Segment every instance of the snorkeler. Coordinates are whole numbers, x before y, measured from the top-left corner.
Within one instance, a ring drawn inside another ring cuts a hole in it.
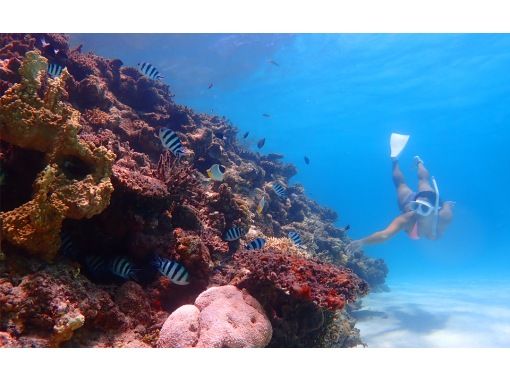
[[[398,157],[410,137],[405,135],[392,134],[391,141],[392,177],[397,191],[398,203],[401,214],[397,217],[383,230],[374,233],[362,239],[353,241],[348,245],[347,250],[352,253],[361,249],[364,245],[381,243],[389,239],[399,232],[403,230],[408,234],[410,238],[416,240],[422,238],[433,240],[440,238],[453,217],[454,201],[443,201],[440,197],[437,183],[425,167],[423,162],[419,156],[414,157],[417,168],[418,180],[418,192],[413,192],[406,183],[398,162]]]

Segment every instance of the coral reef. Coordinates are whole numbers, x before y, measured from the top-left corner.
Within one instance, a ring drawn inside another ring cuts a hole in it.
[[[326,347],[353,343],[354,339],[348,340],[353,326],[347,329],[340,327],[341,322],[348,318],[344,312],[339,312],[349,303],[368,293],[368,285],[348,269],[338,267],[332,264],[320,262],[312,258],[303,250],[296,247],[287,239],[269,239],[265,247],[260,250],[236,252],[232,266],[223,269],[223,279],[238,287],[247,289],[264,307],[273,327],[273,337],[270,347]]]
[[[184,305],[172,313],[165,322],[161,330],[158,342],[158,347],[222,347],[227,348],[264,347],[270,342],[272,334],[271,324],[265,315],[261,305],[245,291],[241,291],[234,286],[227,285],[219,287],[213,287],[200,294],[193,305]]]
[[[344,250],[350,240],[346,230],[335,225],[339,215],[309,199],[301,185],[288,185],[297,169],[275,153],[261,155],[238,141],[236,128],[224,117],[197,113],[187,107],[176,104],[167,84],[151,80],[116,59],[107,59],[91,53],[83,54],[80,47],[70,49],[67,36],[55,34],[0,34],[0,164],[2,179],[0,190],[1,253],[0,266],[0,345],[19,347],[41,346],[90,347],[156,347],[161,327],[171,313],[174,321],[197,316],[190,306],[207,288],[233,285],[250,293],[262,306],[273,328],[269,347],[313,347],[350,346],[361,344],[352,318],[348,315],[349,303],[373,289],[383,289],[387,268],[383,261]],[[177,285],[154,268],[155,256],[180,263],[189,272],[189,285]],[[163,127],[176,132],[188,154],[180,161],[162,146],[157,133]],[[135,267],[136,281],[127,281],[112,275],[108,263],[120,255]],[[226,167],[223,183],[209,180],[205,172],[215,163]],[[233,226],[245,228],[247,235],[238,241],[224,242],[224,232]],[[265,249],[246,251],[243,245],[257,237],[267,238]],[[48,62],[65,66],[60,76],[52,79],[46,74]],[[286,236],[290,230],[300,233],[305,248],[298,248]],[[271,186],[277,182],[286,187],[287,199],[278,197]],[[193,331],[180,334],[185,346],[195,341]],[[63,235],[71,241],[72,253],[64,252]],[[256,208],[263,196],[266,204],[260,214]],[[214,345],[235,345],[219,339]],[[102,264],[90,267],[91,258]],[[245,340],[245,345],[264,345]]]

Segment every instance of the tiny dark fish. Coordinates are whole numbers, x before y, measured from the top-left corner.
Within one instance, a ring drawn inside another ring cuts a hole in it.
[[[262,116],[268,118],[272,117],[271,116],[270,114],[264,113],[263,112]]]
[[[245,235],[247,233],[246,232],[243,228],[237,227],[232,227],[225,232],[224,240],[227,241],[234,241],[239,239],[240,237]]]
[[[287,197],[286,194],[286,188],[282,185],[279,183],[273,183],[272,187],[275,192],[278,196],[279,198],[284,199]]]
[[[290,239],[298,246],[300,246],[302,243],[301,237],[300,237],[299,233],[298,233],[294,231],[290,231],[288,234],[289,239]]]
[[[346,225],[343,229],[344,231],[348,231],[350,229],[350,225]]]
[[[306,156],[304,156],[304,160],[307,165],[311,162],[310,161],[308,157]]]
[[[213,87],[213,83],[210,83],[208,87],[208,89],[211,89]]]
[[[272,60],[271,60],[268,62],[278,67],[280,66],[276,61]]]
[[[263,138],[257,142],[257,147],[260,149],[264,146],[265,142],[265,138]]]
[[[140,62],[142,63],[138,63],[138,68],[141,73],[151,79],[156,80],[164,78],[159,72],[152,64],[145,62]]]
[[[249,133],[250,132],[246,132],[243,136],[244,140],[245,139],[248,137]]]
[[[185,151],[180,139],[176,133],[171,130],[167,128],[161,128],[159,131],[159,137],[164,147],[169,150],[179,159],[180,159],[185,155]]]
[[[163,275],[169,278],[171,282],[180,285],[189,285],[189,274],[185,267],[181,264],[175,261],[170,260],[165,258],[158,257],[157,256],[153,262],[157,270]]]
[[[125,257],[117,256],[111,261],[110,268],[111,272],[117,276],[126,280],[135,279],[136,277],[136,270],[131,262]]]
[[[63,66],[60,65],[55,63],[53,63],[48,66],[48,74],[53,78],[60,76],[63,70]]]
[[[257,238],[246,245],[245,248],[248,250],[254,250],[261,249],[265,246],[266,242],[267,241],[263,238],[259,237]]]

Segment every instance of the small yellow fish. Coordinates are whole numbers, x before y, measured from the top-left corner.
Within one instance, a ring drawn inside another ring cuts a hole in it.
[[[208,177],[216,181],[223,181],[224,176],[226,169],[223,165],[213,164],[210,169],[207,170]]]
[[[257,212],[259,215],[262,214],[263,208],[264,210],[265,202],[265,197],[263,196],[258,203],[257,208]]]

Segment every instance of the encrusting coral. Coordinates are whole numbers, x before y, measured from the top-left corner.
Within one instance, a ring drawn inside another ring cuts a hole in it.
[[[60,233],[62,221],[66,218],[76,219],[89,218],[101,212],[108,206],[113,187],[110,181],[111,167],[115,158],[114,154],[103,147],[92,149],[78,138],[80,112],[60,101],[66,93],[64,87],[68,72],[64,70],[61,77],[49,80],[43,99],[37,94],[42,86],[42,78],[47,69],[47,60],[36,51],[31,51],[26,54],[20,69],[21,82],[9,88],[0,99],[0,131],[2,140],[21,148],[36,150],[46,153],[46,167],[38,176],[34,184],[34,196],[32,200],[14,209],[0,214],[3,237],[13,244],[48,259],[52,259],[57,253],[60,246]]]
[[[1,253],[0,266],[0,346],[25,347],[156,347],[161,327],[170,314],[184,305],[191,304],[208,288],[234,285],[255,298],[262,306],[273,328],[269,347],[311,347],[354,346],[361,343],[352,318],[348,314],[349,304],[373,289],[383,287],[387,269],[383,261],[346,251],[347,229],[334,225],[339,215],[307,198],[301,185],[288,185],[297,168],[278,154],[261,155],[239,141],[236,128],[224,117],[197,113],[174,102],[168,84],[151,80],[134,68],[124,67],[121,61],[81,52],[81,48],[69,49],[67,36],[55,34],[33,35],[0,35],[0,166],[3,179],[0,188]],[[153,266],[156,257],[179,263],[189,274],[189,285],[178,285]],[[177,134],[188,154],[180,161],[163,147],[157,132],[167,127]],[[137,269],[134,281],[113,275],[109,263],[119,255]],[[215,163],[227,168],[222,182],[209,180],[205,172]],[[241,227],[248,233],[235,241],[223,241],[227,228]],[[246,250],[244,245],[259,236],[268,240],[263,250]],[[47,73],[48,62],[64,66],[62,74],[52,79]],[[299,233],[304,243],[299,247],[286,237],[291,230]],[[277,197],[272,185],[277,182],[286,187],[287,198]],[[263,196],[265,204],[261,212],[256,210]],[[64,235],[68,242],[62,249]]]

